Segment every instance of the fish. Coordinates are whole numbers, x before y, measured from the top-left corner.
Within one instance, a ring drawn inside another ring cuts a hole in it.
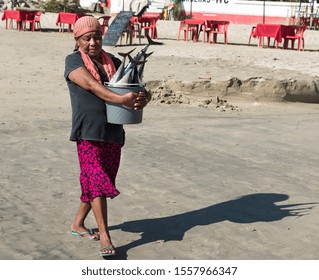
[[[148,49],[149,45],[147,45],[132,58],[131,54],[136,48],[126,53],[117,53],[123,57],[121,64],[119,68],[111,79],[109,84],[117,85],[142,84],[143,73],[144,71],[146,60],[153,52],[149,53],[146,53],[147,49]],[[129,62],[126,66],[125,63],[127,58],[129,59]]]
[[[130,59],[130,63],[125,67],[124,75],[128,72],[133,70],[131,69],[133,69],[135,65],[134,64],[135,62],[140,60],[144,55],[146,51],[149,46],[148,44],[147,46],[142,49],[134,58],[135,59]]]
[[[130,51],[126,53],[121,53],[119,52],[118,54],[123,57],[122,61],[117,71],[113,76],[110,81],[111,84],[115,84],[123,75],[124,68],[126,59],[126,57],[130,55],[136,48],[135,48]]]
[[[144,71],[145,64],[147,62],[146,58],[153,54],[153,52],[147,54],[146,52],[144,55],[144,59],[145,63],[141,65],[138,70],[139,74],[139,79],[142,80]]]
[[[127,84],[138,83],[134,77],[138,73],[137,66],[146,62],[142,61],[137,61],[132,58],[129,55],[130,61],[130,66],[129,71],[123,71],[125,72],[123,73],[128,72],[122,76],[122,78],[116,83],[123,84]],[[135,83],[134,81],[135,79]]]
[[[148,61],[146,60],[144,61],[139,61],[134,68],[131,75],[131,83],[136,84],[142,84],[142,79],[140,77],[140,71],[141,67],[143,70],[145,63]]]

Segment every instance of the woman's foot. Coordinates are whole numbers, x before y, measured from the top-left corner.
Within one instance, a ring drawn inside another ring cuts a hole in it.
[[[115,249],[113,245],[109,245],[111,246],[108,246],[101,248],[99,252],[100,256],[104,257],[107,256],[112,256],[116,255],[116,253]]]
[[[112,256],[116,254],[116,252],[114,246],[113,246],[109,235],[108,234],[105,236],[101,235],[100,237],[101,247],[100,252],[99,250],[100,256]]]
[[[85,237],[89,239],[90,240],[99,240],[99,236],[98,232],[93,233],[92,231],[88,229],[84,226],[80,226],[76,227],[77,226],[71,226],[71,234],[78,236]]]

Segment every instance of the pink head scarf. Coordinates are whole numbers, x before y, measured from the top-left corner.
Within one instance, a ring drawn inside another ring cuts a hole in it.
[[[89,32],[99,31],[102,32],[101,26],[97,19],[91,16],[83,16],[77,20],[74,26],[73,32],[75,39]],[[115,66],[110,56],[102,49],[101,51],[101,55],[103,67],[109,78],[110,79],[115,74],[116,70]],[[84,64],[87,69],[98,82],[102,83],[98,70],[96,66],[93,62],[89,56],[79,49],[82,58],[84,62]]]
[[[92,16],[84,16],[80,18],[79,18],[74,25],[73,34],[74,32],[74,37],[77,38],[89,32],[98,31],[102,32],[102,28],[98,20]]]

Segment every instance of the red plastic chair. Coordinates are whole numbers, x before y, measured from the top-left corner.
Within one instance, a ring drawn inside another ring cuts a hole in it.
[[[184,34],[184,39],[186,42],[187,38],[187,23],[186,25],[185,21],[181,21],[179,26],[178,35],[178,40],[180,40],[180,32],[183,32]]]
[[[295,40],[298,40],[298,51],[300,51],[302,47],[303,52],[304,50],[304,32],[306,31],[307,27],[308,26],[294,26],[294,29],[295,35],[289,35],[285,36],[284,41],[284,49],[287,49],[288,47],[289,41],[291,41],[291,49],[294,49],[294,44]]]
[[[22,26],[23,24],[23,30],[26,30],[27,23],[29,23],[30,30],[33,32],[35,29],[35,13],[27,13],[24,18],[23,21]]]
[[[216,21],[216,27],[214,28],[212,28],[208,31],[207,32],[208,43],[212,42],[211,41],[211,37],[213,34],[213,42],[216,43],[217,43],[217,35],[220,34],[224,34],[224,44],[228,45],[228,27],[230,23],[229,21]]]
[[[39,12],[31,13],[26,14],[26,17],[23,21],[23,29],[26,30],[27,23],[31,24],[30,25],[29,27],[32,32],[34,32],[37,27],[41,32],[41,27],[40,18],[42,14],[42,12],[41,11],[37,11]]]
[[[139,24],[140,22],[140,27],[141,31],[145,30],[144,31],[145,36],[148,35],[149,31],[151,32],[151,36],[149,36],[153,39],[157,39],[157,29],[156,24],[159,18],[158,16],[148,16],[146,17],[139,17],[138,20]]]
[[[256,26],[253,26],[251,30],[250,37],[249,38],[248,45],[250,45],[251,39],[253,37],[255,37]]]
[[[147,17],[156,17],[161,18],[162,14],[163,13],[155,12],[144,12],[142,16]]]
[[[210,31],[216,29],[217,27],[217,21],[215,20],[206,20],[204,26],[202,28],[203,33],[203,37],[202,42],[204,43],[209,41],[209,35]]]
[[[41,25],[40,21],[42,13],[43,12],[39,11],[37,12],[36,12],[34,20],[35,20],[35,28],[38,28],[41,32]]]
[[[194,26],[189,26],[185,21],[181,21],[180,24],[178,32],[178,40],[180,40],[180,33],[183,32],[184,37],[184,41],[188,41],[189,36],[189,34],[191,39],[197,41],[198,39],[198,31],[196,27]]]
[[[122,32],[122,36],[120,38],[120,45],[122,45],[122,38],[125,37],[126,37],[126,43],[127,45],[129,41],[129,43],[131,46],[133,42],[133,38],[138,38],[139,40],[139,44],[141,44],[141,31],[139,23],[138,25],[134,20],[132,21],[133,20],[129,21],[127,28]]]
[[[109,21],[111,17],[112,16],[102,16],[98,18],[99,21],[101,25],[102,29],[102,35],[106,35],[105,34],[109,26]]]

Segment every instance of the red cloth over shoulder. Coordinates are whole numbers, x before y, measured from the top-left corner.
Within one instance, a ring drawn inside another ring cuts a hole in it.
[[[102,62],[103,67],[110,80],[112,76],[116,73],[116,69],[112,59],[104,50],[101,50],[101,54]],[[89,56],[82,51],[80,49],[81,56],[84,62],[84,64],[86,68],[99,83],[102,83],[98,70],[96,66]]]

